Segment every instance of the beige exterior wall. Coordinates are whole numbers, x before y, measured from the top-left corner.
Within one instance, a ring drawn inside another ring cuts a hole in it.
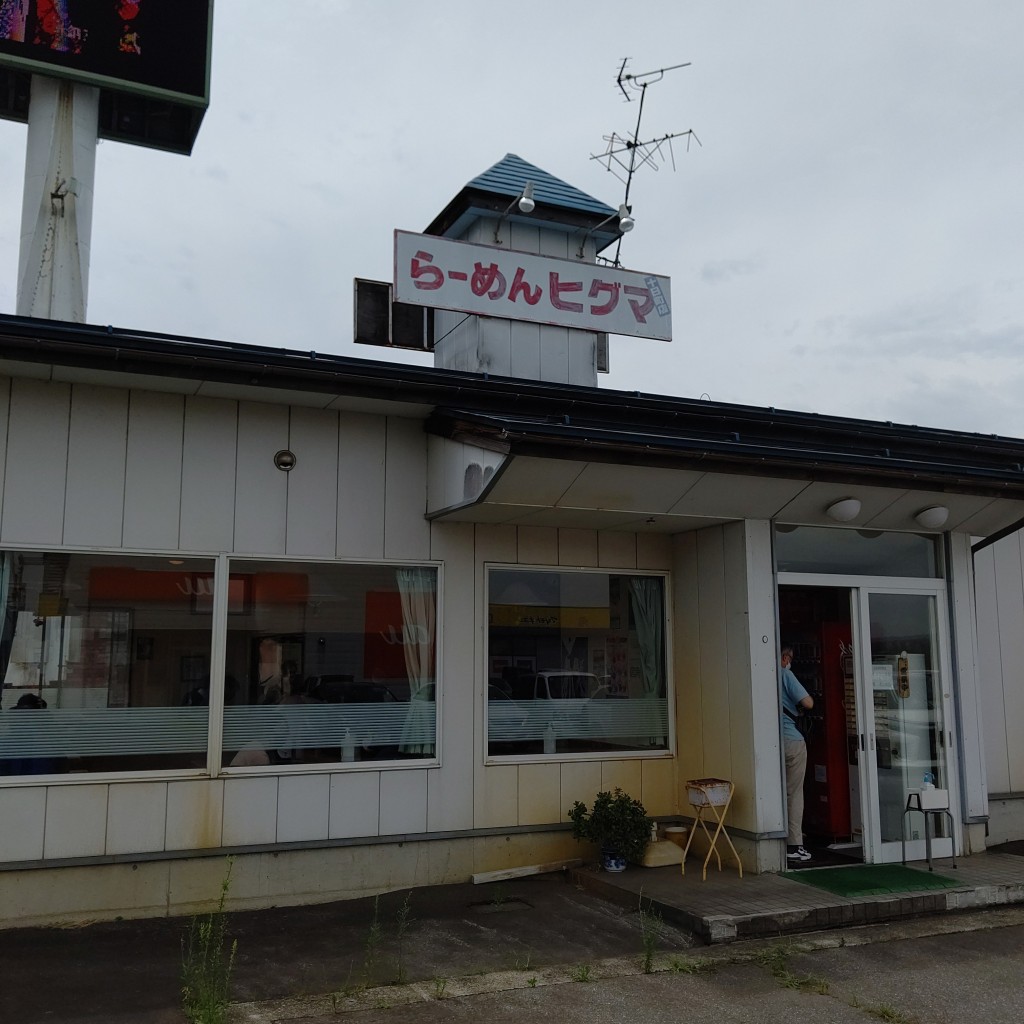
[[[740,525],[685,538],[566,529],[430,523],[425,519],[427,439],[418,420],[339,409],[308,407],[20,378],[0,381],[0,460],[0,543],[6,546],[436,562],[442,567],[438,761],[433,766],[357,767],[299,774],[290,772],[147,778],[81,776],[54,784],[0,784],[0,821],[18,823],[0,830],[0,864],[28,869],[0,872],[0,902],[27,919],[46,919],[76,872],[93,871],[91,884],[114,892],[125,867],[111,864],[52,871],[39,866],[75,858],[154,857],[140,864],[122,898],[67,896],[66,908],[90,914],[163,911],[193,905],[176,887],[185,870],[204,883],[223,871],[219,857],[188,858],[188,853],[308,842],[325,848],[293,855],[331,863],[330,877],[351,857],[367,868],[358,892],[408,884],[395,855],[393,876],[375,873],[389,838],[422,840],[426,835],[563,825],[572,803],[617,785],[640,799],[655,819],[689,812],[680,795],[680,778],[711,771],[735,778],[741,788],[736,819],[745,829],[757,826],[748,678],[752,660],[745,610],[751,595],[744,563],[749,539]],[[675,755],[541,763],[488,764],[485,755],[485,574],[488,563],[673,572],[677,608],[673,615],[673,677],[685,699],[677,718],[686,769],[680,776]],[[450,837],[415,847],[426,865],[424,880],[466,879],[468,872],[575,856],[579,849],[564,832],[539,832],[448,847]],[[272,455],[284,447],[297,454],[290,474],[275,469]],[[334,898],[339,890],[302,889],[297,883],[295,899]],[[236,879],[237,900],[263,899],[263,891]],[[372,838],[365,855],[329,843]],[[714,578],[725,563],[732,575],[726,592]],[[706,739],[716,758],[702,765]],[[267,902],[282,898],[283,889],[270,887]],[[716,696],[702,705],[700,693],[708,688]]]

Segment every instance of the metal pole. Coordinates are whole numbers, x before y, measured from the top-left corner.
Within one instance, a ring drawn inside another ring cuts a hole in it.
[[[85,323],[98,124],[99,89],[34,74],[31,87],[18,278],[17,315]]]

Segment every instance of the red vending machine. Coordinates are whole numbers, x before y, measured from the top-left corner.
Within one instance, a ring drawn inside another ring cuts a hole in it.
[[[853,694],[847,692],[852,684],[850,673],[851,630],[848,623],[823,621],[820,625],[820,642],[816,645],[817,662],[812,695],[816,704],[810,715],[810,729],[806,736],[808,759],[805,787],[804,829],[806,833],[833,841],[851,836],[850,789],[850,770],[848,744],[849,722],[854,715]]]

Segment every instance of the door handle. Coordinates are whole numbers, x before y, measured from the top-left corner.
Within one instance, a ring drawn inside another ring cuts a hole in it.
[[[866,751],[865,737],[863,733],[859,735],[860,743],[860,749],[862,752]]]

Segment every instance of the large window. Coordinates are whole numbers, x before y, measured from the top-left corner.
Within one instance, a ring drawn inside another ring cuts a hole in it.
[[[526,755],[564,755],[630,751],[668,750],[669,737],[666,677],[664,579],[659,576],[578,571],[495,568],[488,573],[488,752],[491,757]]]
[[[281,766],[434,757],[436,747],[436,568],[415,566],[231,560],[227,623],[223,764],[228,767]]]
[[[0,775],[42,775],[112,771],[205,768],[208,731],[207,697],[209,690],[213,564],[211,559],[128,556],[58,552],[0,551],[0,680]]]

